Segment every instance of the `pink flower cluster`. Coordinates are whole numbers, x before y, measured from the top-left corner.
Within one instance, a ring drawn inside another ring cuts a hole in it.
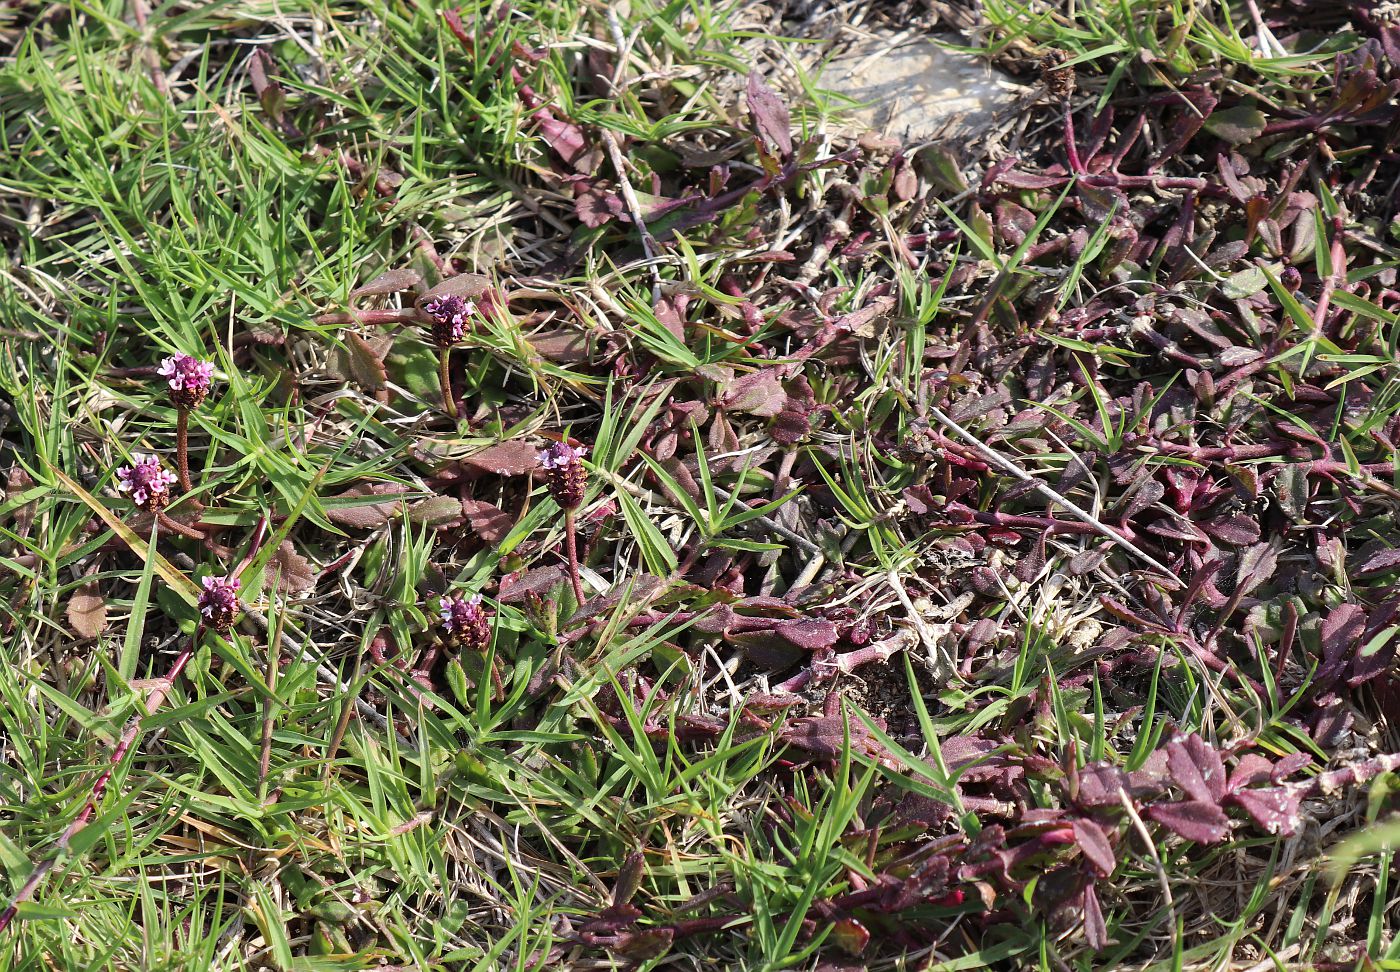
[[[218,631],[225,632],[231,628],[239,612],[239,605],[237,593],[241,585],[240,579],[234,578],[223,579],[212,577],[205,577],[202,582],[204,590],[199,596],[198,605],[200,612],[210,627]]]
[[[554,443],[547,449],[539,453],[539,462],[548,473],[548,486],[551,494],[560,507],[566,510],[577,508],[582,502],[586,491],[587,473],[581,462],[587,451],[585,447],[574,447],[563,441]]]
[[[155,456],[133,456],[133,465],[119,468],[116,473],[118,491],[129,494],[136,506],[155,512],[167,505],[170,498],[170,486],[177,482],[177,476],[163,468]]]
[[[188,410],[196,407],[202,402],[209,392],[214,371],[214,364],[182,353],[163,359],[158,373],[167,379],[173,402],[179,407]]]
[[[483,651],[489,646],[491,633],[489,620],[492,614],[482,606],[482,599],[479,593],[466,597],[448,595],[442,598],[440,607],[443,627],[451,642],[460,647],[475,651]]]
[[[450,294],[431,298],[422,304],[422,312],[428,317],[434,343],[443,348],[450,347],[460,342],[464,336],[468,318],[476,312],[476,306],[458,295]]]

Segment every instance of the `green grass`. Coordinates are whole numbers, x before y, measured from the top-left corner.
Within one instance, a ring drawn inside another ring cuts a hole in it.
[[[1112,288],[1170,286],[1205,306],[1227,280],[1278,300],[1286,326],[1259,381],[1222,413],[1172,413],[1171,424],[1255,429],[1276,418],[1337,449],[1372,503],[1387,496],[1380,439],[1395,417],[1395,313],[1365,292],[1338,290],[1335,303],[1383,332],[1364,341],[1313,333],[1310,311],[1263,266],[1173,280],[1162,254],[1115,276],[1106,219],[1074,258],[1053,265],[1030,257],[1034,245],[1083,227],[1084,202],[1069,190],[1018,194],[1032,221],[1019,241],[1001,234],[981,202],[925,174],[926,199],[890,202],[886,160],[816,166],[699,222],[650,221],[666,245],[655,277],[629,224],[586,225],[522,83],[563,119],[624,139],[637,192],[680,184],[689,154],[714,153],[733,188],[761,175],[742,99],[744,73],[803,46],[754,28],[752,4],[642,0],[612,11],[571,1],[463,4],[469,51],[431,3],[140,3],[23,4],[0,15],[0,236],[10,260],[0,276],[0,467],[10,472],[0,512],[0,882],[8,895],[55,851],[153,680],[197,631],[196,583],[240,564],[249,618],[226,637],[206,633],[165,707],[149,715],[98,805],[0,942],[0,962],[12,968],[537,970],[604,966],[811,969],[837,956],[883,968],[1220,968],[1233,961],[1340,962],[1359,941],[1381,968],[1400,968],[1394,929],[1392,777],[1383,776],[1341,853],[1354,883],[1334,883],[1322,853],[1245,830],[1221,847],[1116,829],[1118,868],[1101,893],[1110,946],[1090,950],[1054,905],[1053,859],[1015,895],[984,880],[966,900],[930,893],[911,922],[834,915],[832,902],[918,868],[937,837],[975,842],[993,828],[940,749],[949,738],[983,732],[1031,769],[1023,810],[1071,807],[1071,771],[1097,761],[1138,770],[1173,731],[1269,753],[1333,756],[1299,728],[1319,650],[1318,615],[1351,594],[1344,566],[1325,591],[1264,588],[1219,620],[1235,647],[1269,658],[1289,615],[1306,617],[1284,685],[1264,663],[1253,686],[1209,667],[1165,626],[1134,644],[1150,659],[1121,676],[1099,668],[1083,631],[1113,626],[1104,595],[1150,614],[1163,594],[1139,577],[1070,568],[1099,539],[1055,534],[1037,569],[969,581],[956,527],[915,518],[909,491],[932,487],[928,405],[942,406],[1052,485],[1084,459],[1090,475],[1065,490],[1104,516],[1124,500],[1124,467],[1193,467],[1137,445],[1187,378],[1130,335],[1086,343],[1054,325]],[[1249,23],[1227,5],[1077,4],[1075,15],[987,0],[988,54],[1054,46],[1074,54],[1100,105],[1179,85],[1210,66],[1270,107],[1295,105],[1293,86],[1323,85],[1349,34],[1293,58],[1252,59]],[[839,685],[844,731],[830,759],[799,754],[784,735],[823,707],[815,687],[787,715],[744,706],[792,674],[742,659],[779,649],[705,627],[737,600],[724,571],[741,572],[741,618],[860,615],[882,636],[913,626],[918,649]],[[397,297],[350,295],[388,270],[436,274],[424,247],[522,295],[484,319],[454,360],[467,418],[452,424],[438,411],[437,352],[415,331],[317,322],[328,312],[396,306]],[[146,370],[176,351],[214,357],[215,393],[191,418],[192,478],[223,553],[161,531],[148,557],[151,528],[115,490],[115,470],[141,452],[172,456],[175,414]],[[536,602],[501,589],[559,561],[564,521],[540,477],[498,476],[471,461],[506,442],[540,447],[566,431],[590,446],[583,581],[592,598],[581,611],[561,584]],[[438,593],[485,591],[497,617],[491,651],[447,658],[428,686],[375,653],[380,637],[411,655],[432,643]],[[771,366],[804,383],[815,424],[801,442],[772,446],[772,411],[732,389]],[[807,290],[771,284],[808,255],[848,198],[844,216],[871,231],[866,251],[829,258]],[[1320,373],[1363,403],[1321,426],[1291,408],[1289,395]],[[889,302],[831,362],[806,349],[821,324]],[[979,329],[1067,366],[1044,400],[1030,392],[1034,360],[989,355]],[[1328,276],[1334,199],[1323,204],[1294,261]],[[610,950],[579,935],[631,905],[645,934]],[[891,241],[936,224],[960,238],[908,267]],[[808,132],[831,104],[796,64],[794,127]],[[1339,528],[1350,548],[1392,536],[1387,515],[1367,508]],[[461,497],[500,507],[509,521],[484,543],[459,513]],[[1023,499],[989,473],[960,501],[980,512]],[[1395,266],[1394,240],[1382,237],[1344,281],[1359,282]],[[880,816],[902,802],[943,808],[926,834]],[[968,627],[990,624],[982,668],[959,671]],[[370,483],[402,489],[402,508],[353,491]],[[1345,943],[1328,938],[1333,910],[1360,930]],[[593,69],[628,81],[616,97],[599,88]],[[1262,475],[1266,462],[1250,457],[1228,475]],[[684,327],[653,305],[658,285]],[[997,549],[974,566],[1016,564]],[[1229,340],[1265,350],[1241,325]],[[613,65],[615,28],[631,55]]]

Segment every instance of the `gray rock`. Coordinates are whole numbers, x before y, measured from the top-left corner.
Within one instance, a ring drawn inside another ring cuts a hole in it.
[[[864,35],[827,63],[819,82],[820,86],[861,104],[845,111],[844,128],[855,131],[869,130],[910,140],[933,135],[973,134],[991,127],[999,114],[1013,111],[1021,98],[1035,89],[1018,84],[974,56],[949,50],[927,37],[902,38],[897,35],[873,33]],[[957,39],[950,36],[945,40],[956,44]]]

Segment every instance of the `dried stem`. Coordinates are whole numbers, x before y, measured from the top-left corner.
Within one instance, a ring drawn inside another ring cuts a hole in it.
[[[20,905],[31,898],[39,884],[58,858],[65,854],[74,837],[84,828],[96,809],[116,768],[141,734],[141,715],[132,719],[109,757],[107,766],[93,783],[88,799],[78,815],[63,832],[56,845],[54,854],[34,868],[29,877],[0,915],[0,933],[13,921]],[[160,708],[189,661],[198,645],[204,628],[199,624],[186,648],[178,655],[165,675],[149,684],[150,693],[144,703],[145,715],[151,715]]]
[[[187,494],[193,491],[192,483],[189,471],[188,454],[188,435],[189,411],[184,408],[177,408],[177,472],[180,488]]]
[[[259,765],[259,795],[264,804],[268,803],[267,794],[267,778],[269,774],[277,705],[276,694],[281,658],[280,650],[285,611],[278,616],[277,631],[268,638],[268,657],[265,678],[267,690],[264,708]]]
[[[1105,524],[1092,514],[1084,510],[1048,486],[1024,471],[997,452],[984,444],[937,408],[929,407],[929,414],[955,434],[972,446],[988,463],[1019,480],[1031,486],[1048,499],[1062,506],[1065,510],[1093,528],[1098,533],[1137,557],[1162,574],[1165,579],[1175,578],[1174,572],[1141,549],[1124,535]]]
[[[660,255],[660,248],[645,223],[641,213],[641,208],[626,170],[626,164],[614,135],[605,126],[600,131],[611,162],[618,178],[621,195],[630,217],[639,234],[648,263],[648,268],[652,283],[653,304],[659,303],[662,295],[662,282],[657,261]],[[619,88],[626,61],[626,45],[616,11],[609,5],[606,14],[616,50],[618,60],[613,79],[613,85],[615,92]]]
[[[566,509],[565,514],[565,535],[569,577],[575,597],[577,607],[581,607],[585,603],[580,580],[576,535],[576,513],[574,509]]]

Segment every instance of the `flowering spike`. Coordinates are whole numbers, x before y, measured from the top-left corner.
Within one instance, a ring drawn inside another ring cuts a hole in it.
[[[581,461],[587,451],[585,447],[573,447],[562,441],[553,444],[539,454],[539,462],[548,473],[548,488],[555,501],[564,510],[575,510],[583,501],[587,480],[587,473]]]
[[[202,582],[204,590],[199,596],[198,605],[201,614],[209,627],[222,633],[228,632],[239,614],[239,607],[237,593],[241,583],[238,578],[223,579],[212,577],[205,577]]]
[[[129,493],[136,506],[151,512],[158,512],[168,505],[170,498],[170,486],[177,481],[175,475],[163,469],[155,456],[133,456],[133,465],[119,468],[116,473],[118,492]]]
[[[455,647],[481,652],[486,651],[491,639],[491,629],[489,621],[493,613],[482,606],[482,598],[478,593],[467,597],[449,595],[442,598],[440,608],[443,628],[447,636],[446,640]]]
[[[202,403],[210,390],[214,364],[183,353],[163,359],[158,374],[167,379],[172,402],[178,408],[191,411]]]
[[[428,318],[433,341],[439,348],[448,348],[460,343],[465,333],[467,319],[476,312],[476,305],[455,294],[449,294],[432,298],[424,302],[421,307],[422,311]]]

